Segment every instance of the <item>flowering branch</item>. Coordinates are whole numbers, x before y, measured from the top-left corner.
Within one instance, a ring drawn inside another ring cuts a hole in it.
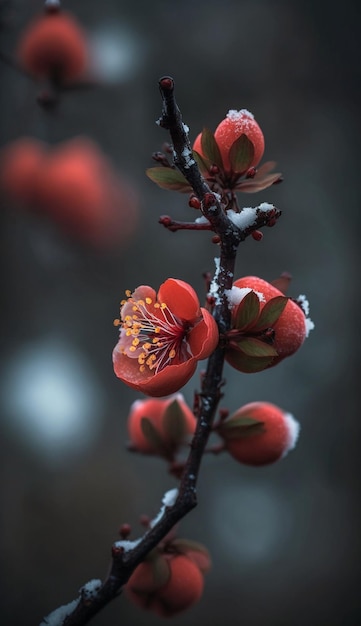
[[[202,376],[200,392],[196,394],[196,407],[197,425],[180,481],[179,488],[168,492],[163,499],[163,505],[157,517],[151,521],[149,528],[141,538],[133,541],[123,540],[115,542],[112,549],[112,560],[109,574],[104,581],[90,581],[81,589],[78,599],[58,609],[45,618],[41,626],[48,624],[52,626],[80,626],[86,624],[106,605],[120,594],[123,586],[135,569],[181,519],[197,505],[196,486],[202,458],[205,451],[219,401],[221,397],[222,378],[225,354],[225,345],[221,343],[209,357],[205,374]],[[232,288],[236,255],[239,243],[254,230],[263,225],[272,225],[281,213],[271,205],[257,207],[254,211],[253,220],[248,219],[243,223],[229,217],[222,207],[218,195],[212,192],[203,178],[193,157],[187,130],[174,96],[174,80],[166,76],[159,81],[163,104],[162,115],[158,123],[170,132],[173,144],[175,165],[183,174],[200,200],[202,213],[209,223],[207,227],[216,233],[220,249],[220,255],[210,290],[213,302],[213,316],[221,335],[227,333],[231,327],[231,312],[226,292]],[[171,225],[163,218],[159,221],[172,231]],[[174,229],[180,228],[179,224],[174,223]]]

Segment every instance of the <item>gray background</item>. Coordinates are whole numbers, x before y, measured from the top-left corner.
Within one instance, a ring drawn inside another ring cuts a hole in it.
[[[206,233],[168,233],[156,223],[161,213],[192,220],[186,197],[158,189],[143,174],[152,163],[151,155],[168,137],[156,124],[161,104],[156,81],[165,73],[175,77],[178,101],[193,139],[204,125],[214,129],[230,108],[249,108],[262,127],[266,140],[265,159],[276,160],[286,182],[253,196],[239,196],[244,206],[271,201],[284,211],[276,228],[266,230],[261,244],[249,239],[239,249],[237,275],[256,274],[272,281],[284,269],[293,273],[292,295],[307,293],[316,327],[300,352],[275,368],[256,375],[242,375],[226,367],[226,395],[221,404],[233,410],[251,400],[269,400],[292,412],[302,425],[298,448],[279,464],[263,468],[243,468],[227,456],[205,457],[199,484],[199,507],[180,525],[179,534],[206,543],[214,560],[200,604],[174,620],[174,624],[226,626],[356,626],[361,623],[359,588],[359,459],[360,431],[356,387],[359,291],[358,252],[358,173],[360,126],[360,53],[356,2],[333,3],[277,0],[163,1],[123,3],[109,0],[63,2],[76,15],[103,52],[106,41],[108,53],[107,79],[101,88],[65,94],[57,114],[48,116],[34,103],[38,87],[3,63],[1,67],[1,144],[26,134],[54,143],[84,133],[98,142],[120,172],[132,179],[140,195],[141,222],[135,237],[124,246],[100,253],[72,239],[35,215],[19,212],[2,198],[1,219],[2,292],[1,411],[1,489],[2,623],[11,626],[37,624],[50,610],[73,599],[82,583],[106,575],[111,547],[121,523],[130,522],[138,536],[140,514],[156,515],[163,493],[175,485],[160,460],[138,457],[126,451],[126,418],[130,403],[139,396],[114,377],[110,356],[118,335],[112,324],[125,289],[145,283],[156,287],[170,275],[191,282],[201,296],[204,292],[202,271],[213,270],[217,250]],[[8,3],[10,21],[1,33],[1,49],[12,55],[21,29],[43,3],[21,0]],[[93,620],[94,625],[107,626],[118,623],[156,624],[161,620],[120,598]],[[195,376],[183,391],[189,403],[199,380]]]

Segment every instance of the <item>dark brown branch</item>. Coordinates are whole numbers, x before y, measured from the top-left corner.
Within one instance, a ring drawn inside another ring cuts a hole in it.
[[[229,236],[229,246],[234,246],[234,253],[240,241],[238,229],[228,219],[220,204],[219,197],[211,191],[208,185],[200,173],[197,163],[193,158],[192,149],[188,136],[188,128],[183,122],[182,116],[174,96],[174,80],[170,77],[164,77],[159,80],[159,86],[163,102],[162,114],[158,122],[160,126],[168,130],[172,140],[174,152],[174,163],[190,184],[195,194],[201,202],[201,208],[202,212],[211,224],[213,231],[219,234],[219,231],[228,232]]]
[[[81,626],[88,623],[101,609],[120,594],[122,588],[138,564],[142,562],[146,556],[197,503],[196,486],[202,458],[205,451],[221,395],[221,387],[223,383],[224,346],[220,345],[208,359],[206,373],[202,379],[196,431],[190,445],[190,451],[181,477],[178,494],[171,506],[164,505],[148,531],[137,541],[118,541],[113,545],[111,569],[104,582],[93,581],[96,585],[89,583],[83,587],[77,600],[51,614],[41,625],[49,623],[53,626]],[[202,177],[194,160],[189,143],[187,130],[183,123],[182,118],[174,97],[174,81],[170,78],[162,78],[159,83],[163,101],[163,112],[159,124],[169,130],[173,141],[175,163],[190,183],[202,203],[202,212],[209,220],[214,231],[219,237],[220,257],[211,286],[211,292],[214,299],[213,314],[221,334],[229,331],[231,323],[231,313],[225,293],[232,287],[237,247],[247,234],[231,222],[223,210],[216,195],[211,192]],[[89,594],[89,585],[94,588]]]

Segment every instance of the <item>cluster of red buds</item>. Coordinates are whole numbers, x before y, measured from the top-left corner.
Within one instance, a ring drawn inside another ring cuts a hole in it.
[[[95,142],[86,137],[76,137],[53,147],[31,137],[23,137],[4,146],[0,154],[1,169],[0,178],[0,187],[12,205],[43,216],[58,226],[62,231],[79,240],[102,247],[126,242],[136,228],[138,213],[138,202],[136,194],[127,180],[121,178],[110,161]]]
[[[150,610],[163,617],[171,617],[184,611],[199,601],[202,595],[204,586],[204,574],[210,569],[211,561],[208,551],[202,544],[186,539],[172,537],[165,540],[149,553],[144,561],[136,568],[125,586],[126,595],[132,602],[144,609]]]

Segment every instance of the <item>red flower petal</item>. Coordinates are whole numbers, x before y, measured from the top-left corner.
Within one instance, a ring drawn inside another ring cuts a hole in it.
[[[192,287],[182,280],[169,278],[160,287],[158,293],[158,302],[165,302],[175,316],[183,320],[193,320],[200,315],[200,308],[198,296]]]
[[[116,346],[113,352],[113,360],[115,375],[122,380],[130,387],[151,396],[160,397],[174,393],[184,386],[193,375],[197,366],[197,358],[192,358],[182,363],[167,366],[162,370],[155,374],[152,370],[140,371],[138,360],[130,358],[121,353]]]
[[[131,297],[133,299],[124,303],[121,309],[121,317],[124,321],[126,315],[131,315],[133,308],[133,301],[144,300],[148,297],[154,302],[156,301],[156,293],[154,289],[149,286],[145,285],[141,285],[135,289]]]
[[[193,355],[199,360],[207,358],[215,349],[218,343],[219,335],[217,324],[211,314],[206,309],[200,308],[201,312],[204,318],[190,331],[188,341],[189,346]]]

